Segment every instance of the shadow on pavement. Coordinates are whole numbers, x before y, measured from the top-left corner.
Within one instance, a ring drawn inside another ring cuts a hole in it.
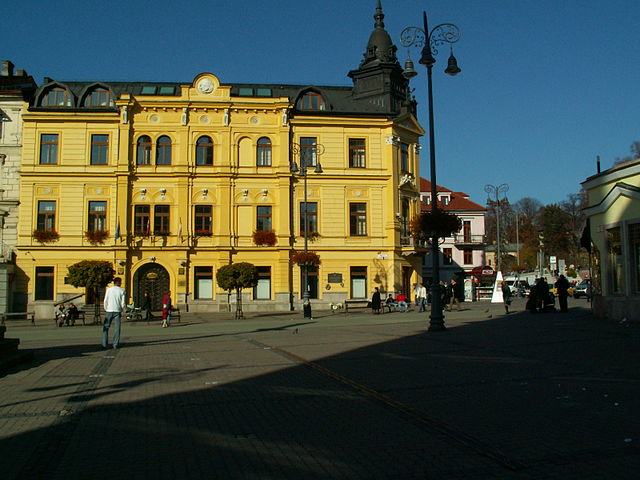
[[[317,344],[341,341],[354,332],[328,331],[301,322],[284,327],[258,329],[226,335],[206,335],[175,339],[191,349],[161,341],[137,342],[112,355],[96,355],[96,347],[85,345],[44,349],[36,355],[40,364],[62,358],[92,356],[91,378],[63,385],[77,388],[67,401],[68,410],[49,425],[0,439],[1,465],[4,479],[22,478],[109,479],[116,478],[325,479],[329,478],[434,479],[492,478],[636,478],[640,458],[638,406],[640,395],[638,329],[593,320],[585,309],[575,308],[569,314],[520,312],[494,318],[471,318],[439,333],[419,332],[312,360],[306,358]],[[383,335],[388,325],[357,326],[358,333]],[[225,382],[226,371],[239,375],[247,368],[244,378]],[[211,366],[196,369],[193,363],[205,358]],[[44,385],[39,392],[55,394],[57,387]],[[299,328],[293,343],[291,327]]]

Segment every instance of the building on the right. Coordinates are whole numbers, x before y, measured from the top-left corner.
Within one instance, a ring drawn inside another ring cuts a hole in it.
[[[485,218],[486,208],[472,201],[466,193],[453,191],[437,184],[437,197],[439,208],[454,213],[461,219],[462,227],[460,231],[455,233],[450,237],[444,238],[440,247],[440,260],[441,280],[447,282],[457,276],[469,275],[480,266],[486,265],[485,250]],[[422,211],[426,211],[430,208],[431,194],[431,182],[421,177],[420,182],[420,197]],[[431,255],[424,256],[423,267],[423,279],[429,284],[432,278]]]
[[[588,196],[588,206],[583,210],[588,220],[582,240],[582,245],[590,250],[593,298],[593,310],[596,317],[619,321],[640,321],[640,158],[627,162],[621,163],[586,179],[582,185]]]

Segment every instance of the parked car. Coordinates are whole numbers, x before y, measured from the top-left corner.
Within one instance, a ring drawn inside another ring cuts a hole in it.
[[[591,296],[591,286],[589,281],[585,280],[576,286],[573,293],[574,298],[577,298],[586,297],[588,300]]]

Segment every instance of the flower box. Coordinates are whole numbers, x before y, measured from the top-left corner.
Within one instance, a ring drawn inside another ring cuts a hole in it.
[[[302,266],[306,265],[308,266],[312,266],[320,264],[320,257],[314,252],[310,251],[306,252],[302,251],[303,252],[297,252],[292,255],[290,260],[291,262]]]
[[[32,236],[35,240],[41,243],[51,243],[57,241],[59,238],[59,234],[54,230],[33,230]]]
[[[109,230],[95,230],[93,231],[85,231],[85,237],[87,241],[93,245],[102,245],[109,236]]]
[[[274,231],[267,231],[259,230],[253,232],[253,240],[255,245],[260,246],[274,246],[278,240]]]

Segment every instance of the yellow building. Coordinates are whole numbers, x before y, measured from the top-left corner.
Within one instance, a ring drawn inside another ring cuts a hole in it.
[[[590,247],[591,255],[593,302],[594,314],[599,317],[619,321],[640,321],[640,160],[635,159],[615,166],[588,178],[582,185],[588,196],[588,206],[584,211],[588,219],[583,245]]]
[[[309,248],[318,254],[322,263],[309,271],[309,290],[314,308],[326,308],[352,298],[368,298],[373,290],[409,292],[412,283],[420,280],[421,259],[411,245],[407,230],[408,219],[419,211],[419,138],[424,132],[415,119],[415,103],[411,98],[379,7],[363,62],[350,73],[354,87],[324,87],[223,83],[213,74],[204,72],[188,83],[57,82],[46,78],[24,116],[17,268],[24,308],[49,316],[54,302],[85,293],[64,282],[68,266],[83,259],[112,261],[133,303],[139,304],[145,291],[150,292],[156,309],[165,290],[171,290],[178,305],[191,311],[227,311],[234,298],[216,286],[216,269],[233,262],[251,262],[259,268],[259,286],[244,293],[244,311],[299,310],[301,301],[301,268],[290,261],[293,254],[304,249],[304,217],[308,219]],[[275,245],[256,245],[255,232],[275,232]],[[299,172],[306,165],[306,177]]]

